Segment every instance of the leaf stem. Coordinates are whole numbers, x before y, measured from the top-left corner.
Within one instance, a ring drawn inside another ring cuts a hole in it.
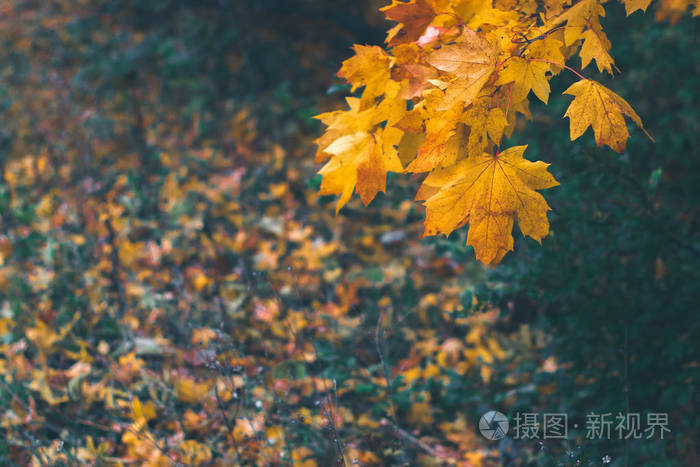
[[[513,83],[509,84],[509,89],[508,100],[506,106],[505,117],[507,122],[512,96]],[[500,140],[497,144],[496,153],[496,157],[500,152]],[[498,100],[498,95],[496,95],[496,96]]]
[[[513,83],[510,83],[509,88],[509,93],[508,98],[505,115],[506,119],[508,118],[509,110],[512,98]]]
[[[580,73],[574,69],[564,64],[563,64],[545,59],[535,58],[527,58],[524,60],[543,62],[559,66],[560,67],[564,68],[572,72],[582,79],[587,80],[589,79],[587,78]]]

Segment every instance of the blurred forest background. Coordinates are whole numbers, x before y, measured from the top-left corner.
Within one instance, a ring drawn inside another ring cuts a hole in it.
[[[547,193],[552,233],[541,245],[523,238],[495,271],[485,271],[465,245],[464,234],[422,240],[423,207],[408,201],[418,181],[392,173],[388,192],[365,209],[356,198],[336,217],[329,197],[319,197],[313,143],[322,128],[311,116],[338,107],[350,90],[334,75],[354,43],[381,44],[388,25],[377,10],[381,1],[99,0],[3,1],[0,8],[0,465],[472,465],[700,465],[700,420],[698,378],[700,274],[699,47],[696,21],[690,14],[655,22],[653,9],[626,17],[622,4],[610,4],[605,24],[621,74],[603,82],[633,105],[657,141],[653,145],[636,129],[623,155],[596,146],[591,136],[570,143],[564,115],[570,76],[555,77],[548,110],[533,102],[533,120],[519,136],[536,159],[545,160],[561,186]],[[569,440],[485,440],[475,428],[481,413],[495,408],[512,418],[516,412],[568,413]],[[668,413],[670,431],[661,439],[586,439],[585,416],[591,413]]]

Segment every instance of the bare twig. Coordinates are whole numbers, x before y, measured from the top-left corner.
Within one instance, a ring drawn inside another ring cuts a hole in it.
[[[331,397],[330,389],[327,384],[325,378],[321,378],[324,386],[324,392],[328,400],[328,405],[323,405],[323,411],[330,427],[334,445],[337,453],[337,461],[338,465],[347,466],[346,462],[344,446],[335,423],[335,417],[338,412],[337,405],[337,388],[335,379],[333,380],[334,386],[333,393],[335,397]],[[297,335],[287,315],[284,320],[293,339],[296,346],[298,340]],[[273,284],[270,285],[280,309],[285,306]],[[313,375],[311,367],[305,357],[303,361],[309,375]],[[318,361],[318,351],[312,338],[311,342],[314,353],[314,359]],[[316,391],[314,383],[313,388],[314,392]]]
[[[390,411],[390,415],[396,432],[399,433],[400,428],[398,422],[396,408],[394,403],[393,386],[393,380],[391,377],[389,369],[384,356],[385,349],[384,346],[384,332],[381,325],[382,323],[383,312],[380,312],[378,317],[377,324],[375,331],[375,345],[379,357],[386,386],[387,386],[386,393],[389,403]],[[405,457],[406,446],[405,446],[403,437],[399,436],[399,442],[403,452],[403,456]]]
[[[399,438],[411,443],[419,447],[426,452],[439,459],[447,463],[452,464],[456,463],[454,459],[439,451],[392,423],[392,427]]]
[[[232,439],[237,460],[239,465],[242,465],[241,460],[238,443],[235,437],[235,431],[224,409],[223,402],[220,397],[218,389],[218,386],[215,381],[214,387],[217,404],[226,425],[231,434]],[[240,404],[237,404],[236,410],[234,414],[234,419],[238,418],[237,417]]]

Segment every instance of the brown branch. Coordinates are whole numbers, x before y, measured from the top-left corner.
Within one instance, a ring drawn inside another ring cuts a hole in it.
[[[218,407],[224,420],[224,422],[229,431],[230,431],[237,460],[239,465],[242,465],[241,460],[238,443],[235,437],[235,427],[232,426],[230,421],[224,409],[223,402],[220,397],[216,380],[215,379],[214,387],[216,400],[217,400]],[[237,417],[240,406],[240,403],[238,403],[234,415],[234,419],[238,418]]]
[[[419,447],[426,452],[435,457],[440,459],[445,462],[452,464],[456,464],[455,459],[445,454],[440,452],[426,443],[397,426],[392,423],[392,427],[396,433],[398,437],[415,445]]]
[[[398,423],[396,408],[393,399],[393,383],[388,366],[384,357],[384,333],[381,325],[383,314],[383,312],[380,312],[378,317],[377,324],[375,331],[375,342],[376,348],[381,364],[386,386],[387,386],[386,395],[389,401],[392,423],[395,430],[401,430]],[[403,441],[403,437],[399,436],[399,441],[405,455],[406,447]]]

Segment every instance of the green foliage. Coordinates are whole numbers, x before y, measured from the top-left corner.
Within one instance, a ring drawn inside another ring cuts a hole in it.
[[[672,437],[669,442],[631,441],[629,465],[683,465],[699,429],[698,402],[700,327],[698,323],[700,236],[697,207],[700,202],[700,166],[698,162],[700,119],[694,97],[700,85],[695,65],[700,58],[695,19],[686,19],[671,28],[638,14],[624,19],[622,9],[617,7],[606,21],[615,50],[624,79],[609,80],[609,86],[636,103],[657,143],[650,145],[642,133],[637,130],[621,157],[582,141],[571,147],[560,122],[550,122],[534,110],[536,125],[527,137],[538,142],[531,150],[554,162],[553,173],[565,183],[551,195],[552,236],[540,247],[524,240],[518,244],[518,255],[505,263],[505,267],[489,277],[504,286],[498,290],[482,286],[481,297],[501,303],[509,324],[526,323],[547,333],[548,339],[539,358],[555,357],[560,369],[554,373],[534,373],[533,380],[539,385],[555,384],[555,392],[546,397],[536,394],[515,401],[520,409],[540,408],[542,412],[565,412],[584,420],[586,413],[668,412]],[[583,439],[575,459],[596,462],[606,454],[621,463],[625,453],[625,442],[597,442]],[[524,361],[519,370],[529,374],[534,368]],[[548,466],[551,453],[543,452],[541,463]],[[565,108],[564,98],[552,104]],[[557,83],[563,90],[567,85],[561,78]]]

